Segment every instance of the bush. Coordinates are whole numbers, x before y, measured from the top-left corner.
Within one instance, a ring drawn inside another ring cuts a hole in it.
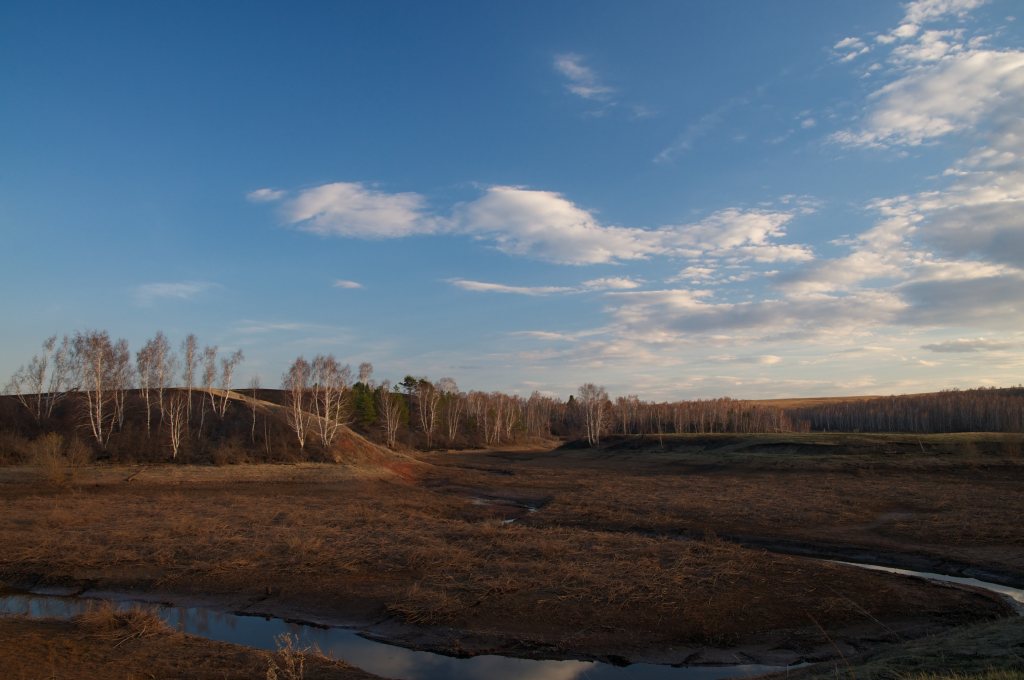
[[[32,463],[39,467],[45,480],[56,486],[64,486],[68,481],[69,466],[63,452],[64,440],[59,433],[47,433],[33,440],[30,445]]]
[[[80,439],[76,437],[67,442],[65,449],[65,454],[68,464],[73,471],[77,470],[89,464],[92,460],[92,449]]]
[[[211,451],[211,459],[214,465],[229,465],[249,462],[249,453],[244,446],[240,444],[237,440],[231,439],[216,444]]]

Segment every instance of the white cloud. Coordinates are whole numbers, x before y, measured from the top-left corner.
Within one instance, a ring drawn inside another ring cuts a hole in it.
[[[610,87],[603,84],[593,70],[585,64],[582,56],[572,53],[555,54],[553,64],[555,69],[569,81],[566,85],[567,89],[574,94],[586,99],[605,101],[613,94],[614,90]]]
[[[814,118],[810,117],[802,119],[800,123],[801,128],[807,129],[812,128],[816,126],[817,122]]]
[[[813,259],[813,254],[808,246],[794,244],[780,245],[770,241],[785,236],[785,225],[793,219],[794,213],[790,211],[748,210],[731,208],[721,210],[694,224],[666,227],[661,229],[666,249],[673,253],[692,256],[707,255],[718,257],[730,257],[737,261],[752,260],[760,262],[807,261]]]
[[[616,289],[620,290],[627,289],[634,289],[642,286],[642,282],[628,277],[606,277],[584,281],[581,287],[588,290],[601,290]]]
[[[579,207],[558,193],[504,186],[490,187],[482,198],[457,207],[455,221],[460,231],[494,241],[498,249],[509,254],[527,256],[562,264],[592,264],[642,259],[663,251],[659,237],[655,232],[632,228],[608,227],[600,225],[591,213]]]
[[[842,62],[847,62],[857,58],[857,57],[870,51],[871,47],[865,43],[862,39],[855,37],[846,37],[836,43],[833,47],[833,54]]]
[[[677,255],[695,257],[704,254],[767,262],[776,261],[804,261],[814,258],[807,246],[774,244],[770,240],[784,236],[784,225],[793,218],[793,212],[783,211],[726,209],[715,213],[697,223],[645,229],[601,225],[593,215],[557,193],[512,187],[491,187],[482,198],[458,207],[455,222],[460,231],[495,241],[497,248],[509,254],[522,255],[557,263],[582,265],[644,259],[657,255]]]
[[[285,191],[268,188],[260,188],[247,194],[246,198],[250,201],[259,203],[266,202],[273,202],[281,199],[286,195]]]
[[[963,34],[961,30],[930,30],[924,32],[916,42],[898,46],[892,52],[892,59],[898,62],[930,62],[937,61],[949,55],[962,51],[963,47],[960,42]]]
[[[797,214],[807,214],[815,209],[801,197],[786,196],[779,200],[793,209],[779,210],[729,208],[716,212],[696,223],[649,228],[603,226],[593,214],[556,192],[505,186],[490,187],[478,199],[457,205],[448,219],[428,213],[423,196],[415,193],[388,194],[366,188],[363,184],[338,182],[306,189],[284,204],[285,219],[297,228],[317,234],[357,238],[396,238],[419,234],[461,234],[492,243],[499,251],[560,264],[583,265],[641,260],[656,256],[702,256],[728,257],[733,261],[782,262],[807,261],[814,257],[808,246],[774,242],[785,235],[784,226]]]
[[[962,18],[970,11],[985,4],[988,0],[916,0],[905,5],[905,16],[904,23],[921,24],[933,21],[951,15]]]
[[[839,143],[850,146],[918,145],[935,138],[974,127],[982,117],[1003,105],[1019,105],[1024,88],[1024,52],[1002,52],[977,50],[946,58],[931,68],[916,70],[875,92],[871,97],[876,103],[860,132],[842,131],[832,137]]]
[[[899,40],[904,40],[915,37],[921,29],[922,25],[951,17],[959,19],[963,19],[970,11],[984,4],[988,0],[917,0],[906,5],[904,17],[899,26],[887,34],[879,35],[876,39],[879,43],[886,44]]]
[[[439,229],[439,222],[425,213],[425,197],[415,193],[385,193],[368,188],[362,183],[337,182],[306,189],[284,205],[284,214],[287,220],[302,230],[322,235],[368,238],[397,238],[418,234],[433,233]]]
[[[696,285],[716,278],[717,269],[713,267],[693,265],[685,268],[676,275],[665,280],[665,283],[688,282]]]
[[[338,279],[333,283],[333,287],[347,289],[359,289],[363,288],[363,285],[355,281],[350,280]]]
[[[900,25],[890,33],[891,36],[896,39],[905,39],[914,37],[919,32],[919,27],[916,23],[908,22]]]

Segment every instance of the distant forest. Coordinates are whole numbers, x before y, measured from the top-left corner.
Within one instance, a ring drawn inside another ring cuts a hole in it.
[[[388,448],[449,449],[502,446],[556,439],[582,439],[594,445],[608,435],[661,435],[681,433],[772,433],[826,431],[923,433],[1024,431],[1024,387],[953,390],[930,394],[826,400],[792,400],[783,404],[722,398],[667,402],[644,401],[632,394],[611,399],[604,388],[587,382],[565,400],[535,392],[528,397],[497,392],[461,391],[454,379],[407,376],[400,382],[376,381],[372,364],[363,363],[354,370],[328,354],[297,358],[282,377],[279,388],[266,388],[256,378],[243,390],[232,384],[244,356],[240,350],[224,355],[215,347],[201,347],[193,334],[174,347],[161,331],[133,353],[125,340],[113,341],[105,331],[90,331],[46,339],[38,353],[11,377],[0,405],[0,461],[19,462],[31,457],[45,437],[49,449],[76,450],[76,455],[121,460],[173,460],[226,463],[253,460],[332,460],[351,443],[350,429]]]

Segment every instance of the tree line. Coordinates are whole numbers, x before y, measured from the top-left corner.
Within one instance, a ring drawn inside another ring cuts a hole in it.
[[[309,457],[331,450],[347,427],[389,447],[440,448],[490,447],[555,438],[580,438],[595,446],[608,435],[642,435],[832,431],[893,432],[1024,431],[1024,388],[954,390],[930,394],[827,401],[808,406],[780,406],[762,402],[721,398],[654,403],[630,394],[611,399],[604,387],[587,382],[565,400],[536,391],[527,397],[499,392],[461,391],[454,379],[407,376],[399,382],[375,381],[373,364],[364,362],[354,371],[330,354],[296,358],[282,377],[279,389],[263,389],[257,376],[244,390],[233,387],[234,377],[245,356],[241,350],[223,353],[215,346],[201,346],[195,334],[189,334],[176,346],[160,331],[133,353],[124,339],[113,340],[106,331],[82,331],[60,338],[53,336],[42,342],[42,351],[15,372],[6,388],[40,433],[56,420],[69,424],[98,451],[107,451],[116,437],[122,450],[131,447],[176,459],[182,451],[195,453],[226,442],[273,457],[275,453]],[[276,415],[266,407],[267,401],[280,409]]]

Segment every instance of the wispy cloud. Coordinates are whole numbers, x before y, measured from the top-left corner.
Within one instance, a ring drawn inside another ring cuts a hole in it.
[[[347,289],[360,289],[364,287],[361,283],[354,281],[350,280],[338,279],[333,283],[333,287]]]
[[[359,182],[336,182],[305,189],[283,206],[286,220],[302,230],[317,234],[366,238],[396,238],[434,232],[439,228],[437,222],[427,214],[425,197],[416,193],[388,193],[372,189]]]
[[[1014,343],[1001,341],[995,341],[980,337],[981,338],[969,339],[962,338],[942,342],[923,345],[920,348],[939,353],[969,353],[986,352],[1004,350],[1014,347]]]
[[[586,281],[581,284],[581,288],[588,290],[626,290],[640,288],[644,282],[628,277],[605,277]]]
[[[846,37],[833,45],[833,54],[839,61],[844,62],[852,61],[858,57],[869,52],[871,48],[862,39],[855,37]]]
[[[270,188],[260,188],[247,194],[246,197],[249,201],[260,203],[278,201],[286,196],[286,192],[282,190],[277,190]]]
[[[727,114],[734,109],[749,104],[749,99],[745,97],[735,97],[701,117],[692,123],[667,146],[658,153],[653,160],[657,163],[667,163],[679,156],[691,150],[696,142],[710,133],[721,124]]]
[[[555,55],[553,62],[554,69],[567,79],[566,89],[577,96],[590,100],[608,101],[614,92],[613,88],[603,84],[592,68],[586,65],[582,56],[574,53],[563,53]]]
[[[559,293],[573,292],[574,288],[557,286],[518,286],[454,278],[446,280],[452,285],[466,291],[538,296],[544,296]]]
[[[238,327],[234,329],[236,333],[249,334],[258,334],[278,332],[288,332],[305,331],[322,328],[316,324],[312,324],[303,322],[270,322],[264,321],[244,320]]]
[[[137,303],[144,306],[148,306],[162,300],[186,300],[194,298],[219,285],[214,283],[198,281],[185,281],[183,282],[163,282],[143,284],[136,287],[133,292]]]
[[[642,286],[643,282],[627,277],[609,277],[589,280],[575,286],[520,286],[470,280],[458,278],[447,279],[447,282],[460,289],[476,292],[514,294],[530,296],[545,296],[555,294],[576,294],[581,293],[614,290],[630,290]]]

